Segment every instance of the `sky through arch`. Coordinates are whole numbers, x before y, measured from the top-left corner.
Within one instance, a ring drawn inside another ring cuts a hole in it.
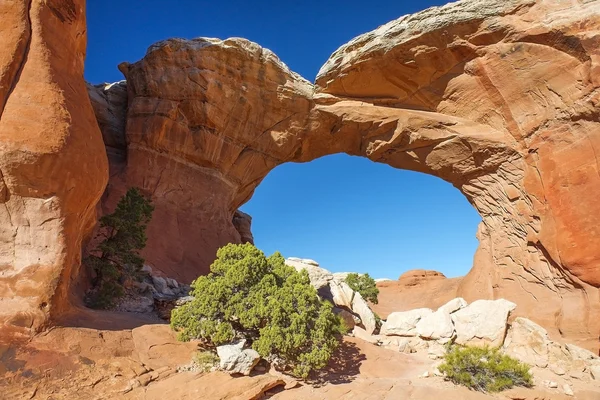
[[[268,254],[277,250],[287,257],[313,258],[323,266],[335,272],[351,271],[368,272],[375,278],[395,278],[409,269],[432,269],[440,271],[449,277],[461,276],[469,272],[478,242],[475,235],[480,216],[458,189],[437,177],[411,171],[401,170],[360,157],[337,154],[300,164],[288,163],[276,167],[258,187],[253,198],[241,208],[253,217],[252,229],[256,245]]]

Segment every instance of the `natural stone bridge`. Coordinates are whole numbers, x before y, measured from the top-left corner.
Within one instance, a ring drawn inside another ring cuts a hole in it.
[[[520,305],[517,311],[564,336],[596,349],[600,328],[600,168],[596,155],[600,148],[600,2],[507,1],[465,1],[403,17],[355,39],[337,50],[322,68],[314,85],[289,70],[272,52],[244,39],[172,39],[152,45],[140,62],[120,65],[128,83],[88,88],[107,149],[93,120],[83,81],[83,8],[68,1],[44,2],[33,0],[29,11],[9,2],[1,5],[22,30],[0,27],[4,52],[0,53],[0,136],[2,140],[0,167],[3,176],[0,245],[0,311],[8,329],[36,329],[76,303],[81,242],[92,230],[95,205],[107,179],[106,153],[112,169],[102,206],[109,209],[128,186],[139,186],[153,196],[156,206],[146,257],[153,265],[179,280],[191,280],[208,268],[219,245],[242,240],[232,221],[236,209],[247,200],[268,172],[283,162],[307,162],[325,155],[343,152],[401,168],[432,174],[454,184],[482,216],[473,268],[460,284],[456,295],[471,301],[478,298],[506,298]]]

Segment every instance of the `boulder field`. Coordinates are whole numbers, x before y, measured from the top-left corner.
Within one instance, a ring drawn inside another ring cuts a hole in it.
[[[600,169],[597,156],[600,146],[600,2],[592,1],[473,0],[454,3],[405,16],[358,37],[338,49],[322,67],[314,85],[293,72],[270,51],[245,39],[170,39],[151,45],[141,61],[119,65],[127,81],[87,88],[82,76],[85,47],[84,0],[4,1],[0,7],[4,22],[0,28],[0,253],[0,318],[3,333],[32,334],[79,302],[78,290],[81,247],[93,229],[97,204],[103,190],[100,212],[110,210],[127,187],[138,186],[153,198],[156,208],[145,255],[151,266],[184,283],[207,271],[217,248],[229,242],[251,241],[250,218],[236,212],[270,171],[284,162],[307,162],[325,155],[343,152],[404,169],[431,174],[454,184],[483,217],[478,230],[479,245],[470,274],[454,283],[449,298],[462,297],[468,301],[503,298],[519,305],[517,311],[548,329],[549,336],[561,336],[597,352],[600,323]]]

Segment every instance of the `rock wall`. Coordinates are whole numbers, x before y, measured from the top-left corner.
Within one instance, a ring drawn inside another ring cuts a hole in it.
[[[89,234],[96,221],[95,207],[107,182],[107,163],[100,132],[93,115],[83,78],[83,64],[86,42],[84,0],[33,0],[25,1],[7,0],[0,2],[0,113],[0,313],[1,335],[27,335],[43,326],[51,316],[59,314],[70,306],[69,285],[78,276],[82,240]]]

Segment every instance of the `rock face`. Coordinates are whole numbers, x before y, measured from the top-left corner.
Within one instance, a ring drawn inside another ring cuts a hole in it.
[[[169,40],[152,46],[142,61],[121,67],[128,79],[129,103],[127,118],[128,162],[124,180],[155,194],[158,205],[147,256],[156,264],[190,279],[207,269],[216,248],[227,242],[241,240],[231,221],[234,213],[271,169],[284,162],[305,162],[324,155],[342,152],[367,157],[374,161],[438,176],[461,190],[483,217],[478,234],[481,244],[475,256],[474,267],[455,293],[469,300],[504,297],[521,305],[520,310],[540,310],[536,320],[564,335],[585,341],[588,346],[596,347],[600,322],[590,316],[600,313],[600,265],[598,225],[600,185],[596,152],[600,145],[599,102],[599,3],[591,2],[566,4],[549,1],[512,0],[458,2],[403,17],[352,40],[335,52],[319,72],[315,87],[290,71],[269,51],[242,39]],[[167,246],[156,238],[172,237]]]
[[[252,216],[238,210],[234,213],[233,220],[233,225],[240,235],[241,243],[249,243],[254,244],[254,239],[251,230]]]
[[[510,312],[516,308],[515,304],[503,299],[493,301],[487,300],[478,300],[467,306],[453,313],[451,317],[456,333],[456,343],[464,345],[488,345],[491,347],[498,347],[503,343],[507,328],[507,322]]]
[[[579,380],[600,380],[597,372],[600,367],[600,357],[586,350],[570,344],[562,344],[550,340],[545,329],[528,319],[518,317],[511,325],[504,342],[503,348],[506,353],[523,362],[542,369],[546,368],[559,376],[570,377]]]
[[[236,213],[237,208],[247,200],[267,173],[287,157],[292,146],[284,144],[289,126],[304,126],[311,106],[312,85],[288,69],[272,52],[244,39],[195,39],[191,41],[172,39],[152,45],[141,62],[119,66],[127,78],[128,104],[126,114],[127,164],[122,169],[115,168],[103,204],[104,208],[110,208],[128,187],[137,186],[151,194],[156,207],[148,232],[149,241],[144,256],[164,273],[181,281],[189,281],[206,272],[220,246],[230,242],[252,241],[249,229]]]
[[[433,310],[425,308],[421,309],[417,309],[404,312],[397,312],[391,313],[381,327],[381,334],[384,335],[411,336],[417,336],[416,327],[421,319],[431,314]]]
[[[369,306],[360,293],[355,292],[352,302],[352,311],[357,314],[358,314],[365,329],[368,334],[372,334],[375,330],[377,326],[375,317],[372,311]]]
[[[411,270],[404,273],[399,277],[398,281],[399,285],[402,285],[408,287],[415,286],[419,286],[427,283],[446,279],[445,275],[441,272],[430,270]]]
[[[127,96],[127,85],[126,81],[121,81],[116,83],[106,84],[92,85],[88,83],[87,88],[97,120],[101,130],[108,157],[112,164],[125,161],[127,146],[125,132],[126,117],[128,97]]]
[[[36,331],[52,317],[69,308],[72,301],[69,284],[78,277],[82,242],[90,233],[96,221],[95,208],[108,179],[107,159],[103,148],[101,134],[95,121],[83,78],[83,65],[86,43],[84,0],[59,0],[49,1],[33,0],[28,1],[1,1],[0,6],[0,117],[0,315],[1,335]]]
[[[357,323],[361,323],[367,335],[373,334],[377,327],[376,319],[374,314],[366,300],[364,300],[361,294],[351,289],[345,281],[348,273],[339,273],[333,274],[329,271],[320,267],[318,262],[310,259],[303,259],[291,257],[285,260],[286,265],[293,267],[298,271],[307,271],[312,286],[316,289],[319,296],[323,299],[329,300],[337,307],[348,312],[357,319]],[[351,328],[354,324],[350,323],[346,325]]]

